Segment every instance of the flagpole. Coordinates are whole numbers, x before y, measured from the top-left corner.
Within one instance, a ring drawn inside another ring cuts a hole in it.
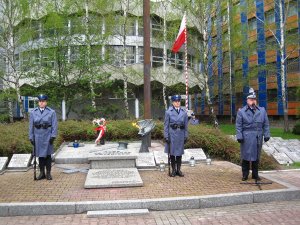
[[[186,91],[186,100],[185,102],[186,106],[186,110],[190,109],[189,108],[188,86],[188,64],[187,47],[187,35],[186,18],[186,11],[184,14],[184,23],[185,27],[184,31],[185,39],[185,75]]]

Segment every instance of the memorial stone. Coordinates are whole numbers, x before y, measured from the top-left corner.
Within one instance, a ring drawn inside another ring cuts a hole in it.
[[[141,169],[144,168],[154,168],[156,166],[153,153],[152,152],[150,153],[139,153],[139,154],[136,160],[136,164],[137,168]]]
[[[0,173],[4,171],[6,167],[8,161],[8,157],[0,157]]]
[[[30,164],[31,154],[14,154],[11,159],[7,168],[7,169],[12,170],[27,170]]]
[[[159,165],[162,160],[166,165],[168,162],[168,155],[162,151],[153,151],[156,165]]]
[[[123,187],[130,187],[143,186],[143,183],[141,178],[136,168],[121,168],[119,169],[90,169],[87,175],[86,181],[84,187],[87,188],[92,188]]]

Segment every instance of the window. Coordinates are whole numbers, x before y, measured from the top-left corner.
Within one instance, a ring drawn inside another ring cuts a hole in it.
[[[248,20],[248,26],[249,30],[253,30],[257,28],[257,25],[256,18],[254,17]]]
[[[271,24],[275,22],[275,17],[274,10],[270,10],[270,11],[265,12],[265,21],[267,24]]]
[[[29,106],[29,108],[35,108],[34,101],[35,100],[28,100]]]
[[[293,16],[298,14],[298,8],[296,4],[296,1],[291,2],[289,3],[290,4],[286,3],[285,4],[286,9],[288,7],[287,17],[288,15],[288,17]]]
[[[163,49],[156,48],[152,48],[152,67],[158,67],[163,65]]]
[[[269,101],[270,102],[277,102],[277,89],[267,89],[267,98]]]

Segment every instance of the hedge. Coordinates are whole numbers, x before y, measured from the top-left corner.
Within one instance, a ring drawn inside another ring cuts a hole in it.
[[[202,125],[198,126],[190,126],[188,142],[186,143],[185,148],[202,148],[206,154],[209,154],[212,158],[226,160],[240,165],[240,152],[238,143],[231,139],[219,130]],[[17,122],[12,124],[0,125],[0,131],[1,135],[0,140],[0,152],[1,156],[10,156],[15,153],[24,153],[32,151],[32,147],[28,139],[28,122]],[[56,150],[64,141],[69,142],[76,140],[83,141],[94,141],[96,136],[94,129],[94,127],[90,121],[79,121],[69,120],[65,122],[59,122],[58,136],[54,143]],[[138,129],[131,124],[136,121],[128,120],[117,120],[113,121],[108,121],[106,139],[109,141],[128,141],[139,140]],[[273,158],[270,157],[263,152],[261,157],[261,161],[260,165],[261,169],[277,169],[278,165]],[[151,134],[153,140],[163,140],[163,123],[159,121],[156,121],[156,126]]]

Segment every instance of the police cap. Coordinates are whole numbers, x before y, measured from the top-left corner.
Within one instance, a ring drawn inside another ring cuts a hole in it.
[[[251,88],[250,87],[249,92],[247,96],[247,99],[256,99],[256,95],[254,90],[255,89]]]
[[[180,101],[181,100],[181,96],[179,95],[173,95],[171,98],[172,101]]]
[[[38,95],[37,97],[39,101],[44,100],[46,100],[44,101],[48,100],[48,96],[43,94]]]

